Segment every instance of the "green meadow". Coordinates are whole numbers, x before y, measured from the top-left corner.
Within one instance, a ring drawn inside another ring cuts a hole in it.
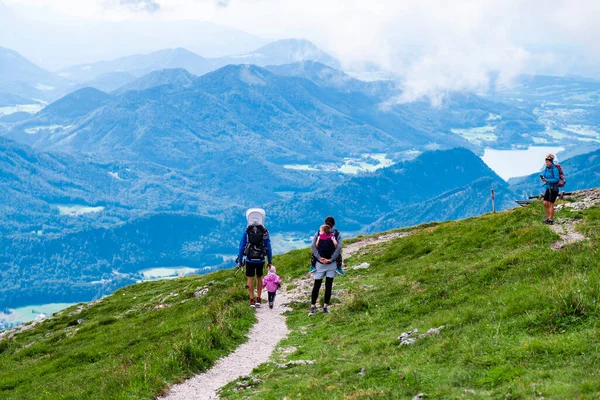
[[[332,313],[307,317],[309,298],[294,301],[286,317],[291,334],[278,345],[289,352],[276,351],[271,361],[256,368],[251,376],[228,384],[220,395],[227,399],[293,399],[410,399],[422,392],[429,398],[576,399],[600,398],[600,340],[599,336],[600,266],[600,210],[560,211],[556,217],[578,222],[577,229],[588,238],[556,252],[549,247],[560,237],[541,222],[543,211],[540,204],[465,220],[414,227],[411,235],[371,247],[348,259],[347,275],[335,279]],[[96,304],[74,306],[10,340],[0,340],[0,399],[152,399],[172,384],[210,367],[217,358],[230,352],[244,340],[256,317],[248,305],[242,277],[233,278],[232,271],[220,271],[209,275],[143,283],[121,289]],[[279,274],[290,289],[306,278],[309,251],[305,248],[275,257]],[[401,345],[398,335],[418,328],[414,343]],[[310,361],[281,368],[280,364],[296,360]],[[352,266],[367,262],[371,267],[353,271]],[[418,336],[442,325],[438,334]],[[195,295],[207,287],[208,294]],[[162,303],[170,306],[156,309]]]
[[[230,383],[222,394],[224,398],[291,399],[342,399],[411,398],[423,392],[429,398],[557,399],[600,398],[600,287],[599,254],[600,210],[592,209],[581,212],[560,211],[558,217],[579,220],[578,230],[589,238],[554,252],[549,245],[559,237],[548,227],[541,223],[542,207],[535,204],[526,208],[454,222],[417,227],[412,235],[373,247],[364,255],[347,260],[350,266],[368,261],[369,269],[347,269],[346,276],[335,278],[333,300],[339,302],[329,315],[319,314],[308,318],[308,301],[295,304],[287,319],[292,332],[279,346],[293,350],[284,360],[306,360],[315,362],[279,368],[277,359],[258,368],[254,373],[261,383],[245,390],[233,391],[239,382]],[[276,262],[288,281],[306,272],[307,251],[295,251],[280,257]],[[444,325],[438,334],[426,335],[412,344],[401,346],[398,335],[416,328],[422,333]]]

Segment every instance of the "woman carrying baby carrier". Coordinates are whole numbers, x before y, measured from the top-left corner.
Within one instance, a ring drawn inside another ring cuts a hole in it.
[[[311,303],[309,316],[313,316],[316,311],[316,303],[323,279],[325,277],[325,292],[323,313],[329,313],[329,307],[331,298],[333,281],[335,277],[339,274],[336,259],[341,256],[342,246],[342,235],[334,228],[335,222],[334,218],[330,216],[325,219],[325,225],[329,225],[329,231],[323,226],[315,235],[312,242],[312,251],[316,259],[314,275],[314,284],[311,296]]]

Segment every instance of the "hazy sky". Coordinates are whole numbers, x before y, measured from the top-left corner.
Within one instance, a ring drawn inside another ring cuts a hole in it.
[[[483,90],[487,87],[489,72],[500,72],[500,80],[508,80],[519,73],[575,74],[600,77],[600,1],[595,0],[371,0],[80,0],[4,0],[18,14],[27,18],[68,24],[67,19],[56,14],[67,15],[81,21],[88,19],[103,21],[175,21],[185,19],[211,22],[241,30],[266,39],[296,37],[308,39],[338,58],[348,67],[367,62],[373,62],[403,76],[406,100],[427,96],[434,98],[448,90]],[[148,43],[139,40],[140,51],[147,51],[153,40],[149,36]],[[168,43],[177,43],[177,37]],[[110,46],[120,46],[117,41]],[[181,44],[188,43],[181,37]]]

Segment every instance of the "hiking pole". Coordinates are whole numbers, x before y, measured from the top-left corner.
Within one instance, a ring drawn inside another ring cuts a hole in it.
[[[238,263],[236,269],[234,273],[234,279],[240,271],[244,269],[245,265],[245,261],[240,262],[242,263]],[[236,264],[238,261],[239,260],[236,260]]]
[[[234,277],[236,277],[238,273],[239,273],[242,268],[242,267],[243,266],[238,264],[236,268],[234,273]]]

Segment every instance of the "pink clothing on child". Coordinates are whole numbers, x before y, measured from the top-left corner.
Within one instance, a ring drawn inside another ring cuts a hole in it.
[[[281,281],[280,277],[276,274],[276,270],[274,266],[271,266],[268,273],[264,278],[263,280],[263,284],[268,292],[276,292],[278,289],[281,283]]]
[[[319,234],[319,240],[332,240],[334,237],[334,235],[330,233],[331,234]]]

